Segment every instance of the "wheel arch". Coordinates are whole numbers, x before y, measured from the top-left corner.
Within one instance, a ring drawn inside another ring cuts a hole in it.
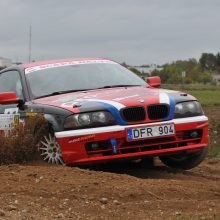
[[[47,121],[49,126],[54,132],[61,131],[62,129],[62,121],[64,120],[62,120],[57,116],[49,114],[44,114],[44,117]]]

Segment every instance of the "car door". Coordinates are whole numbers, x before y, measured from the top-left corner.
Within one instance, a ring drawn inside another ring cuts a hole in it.
[[[21,99],[24,99],[24,97],[21,79],[20,73],[16,70],[7,70],[9,71],[1,72],[0,75],[0,93],[7,92],[15,92],[17,96]],[[19,110],[16,103],[14,104],[0,104],[0,130],[9,130],[13,127],[13,123],[17,122],[18,123],[19,122],[18,117],[20,117]]]

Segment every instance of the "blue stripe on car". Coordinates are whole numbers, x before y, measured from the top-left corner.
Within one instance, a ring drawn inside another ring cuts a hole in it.
[[[128,123],[122,119],[119,111],[117,108],[110,104],[106,103],[100,101],[99,103],[98,101],[96,102],[104,106],[106,110],[107,110],[112,114],[119,125],[127,125]]]
[[[176,103],[174,98],[170,96],[169,95],[170,105],[170,110],[169,115],[165,118],[163,118],[163,121],[171,120],[173,118],[175,110],[175,107]]]

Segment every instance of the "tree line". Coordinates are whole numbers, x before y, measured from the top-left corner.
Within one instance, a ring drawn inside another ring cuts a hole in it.
[[[216,74],[220,74],[220,53],[215,54],[211,53],[202,53],[202,54],[197,62],[197,60],[193,58],[186,60],[178,60],[171,63],[167,63],[162,66],[162,70],[158,70],[156,69],[151,72],[152,77],[153,76],[160,76],[163,83],[183,83],[181,82],[187,83],[214,83],[213,80],[213,75]],[[129,69],[141,76],[143,76],[143,74],[133,67]]]

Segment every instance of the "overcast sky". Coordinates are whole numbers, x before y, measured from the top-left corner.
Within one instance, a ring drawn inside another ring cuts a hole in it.
[[[5,57],[10,58],[14,61],[28,62],[28,35],[30,23],[32,26],[32,59],[39,60],[74,57],[107,57],[115,60],[119,62],[125,61],[127,63],[134,65],[155,63],[160,64],[173,61],[178,59],[199,58],[202,52],[209,52],[216,53],[220,51],[220,0],[41,0],[0,0],[0,57]]]

